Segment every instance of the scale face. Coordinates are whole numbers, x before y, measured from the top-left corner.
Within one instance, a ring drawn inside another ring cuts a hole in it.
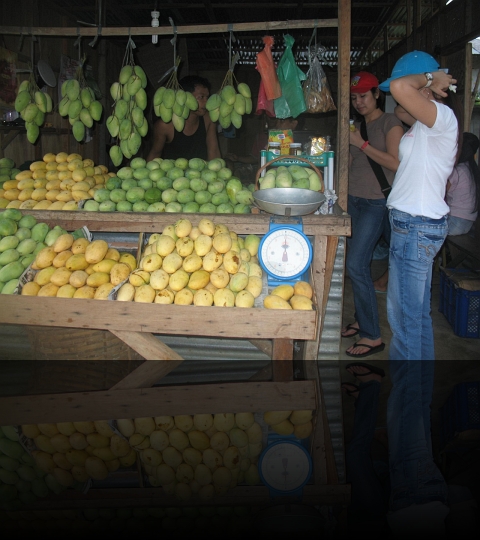
[[[266,447],[259,460],[259,473],[263,482],[273,494],[282,495],[300,494],[303,487],[308,481],[311,475],[312,469],[312,463],[311,458],[307,450],[300,444],[294,441],[285,440],[280,439]]]
[[[313,249],[309,240],[303,232],[303,224],[300,218],[294,219],[293,223],[280,223],[271,218],[269,231],[263,238],[259,246],[258,254],[260,264],[268,275],[268,285],[273,286],[284,284],[293,284],[301,280],[308,281],[306,273],[312,261]]]

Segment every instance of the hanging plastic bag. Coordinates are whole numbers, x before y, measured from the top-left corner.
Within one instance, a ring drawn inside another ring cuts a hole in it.
[[[310,58],[310,66],[303,86],[304,96],[308,113],[320,113],[337,110],[332,97],[327,79],[321,63],[321,59],[325,50],[323,47],[314,47],[309,50]]]
[[[265,88],[262,79],[260,82],[257,102],[256,113],[257,115],[261,115],[264,111],[269,117],[275,117],[274,102],[273,100],[269,100],[266,95]]]
[[[271,36],[264,36],[263,41],[265,45],[264,49],[257,54],[256,63],[257,69],[259,72],[264,86],[267,99],[272,100],[281,96],[282,91],[280,85],[275,67],[271,50],[274,43],[274,38]]]
[[[296,65],[292,50],[294,42],[294,38],[288,34],[284,36],[285,50],[280,61],[277,69],[277,73],[281,88],[282,94],[280,97],[274,100],[275,113],[277,118],[297,117],[307,109],[303,93],[302,82],[307,77],[300,68]]]

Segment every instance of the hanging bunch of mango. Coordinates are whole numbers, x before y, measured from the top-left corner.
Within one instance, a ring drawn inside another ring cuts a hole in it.
[[[182,132],[184,128],[185,122],[191,111],[197,110],[198,106],[198,102],[191,92],[184,90],[179,83],[177,77],[177,72],[181,59],[177,56],[174,67],[171,70],[170,76],[165,85],[161,86],[156,90],[153,100],[155,114],[159,117],[166,123],[172,122],[177,131]]]
[[[219,91],[211,95],[206,103],[206,107],[213,122],[218,122],[223,129],[228,129],[232,123],[238,130],[242,124],[243,114],[251,114],[252,108],[251,91],[249,87],[246,83],[238,83],[233,73],[234,67],[239,58],[238,52],[232,60],[232,41],[236,41],[231,30],[230,33],[229,56],[229,68]]]
[[[43,124],[45,119],[45,114],[51,112],[53,107],[52,100],[49,94],[40,90],[35,80],[33,69],[32,69],[28,80],[24,80],[19,86],[14,105],[15,110],[19,113],[21,118],[25,121],[25,125],[27,138],[30,143],[34,144],[39,136],[40,128]]]
[[[148,122],[143,115],[147,105],[147,95],[145,89],[147,85],[147,77],[144,71],[140,66],[135,64],[133,53],[135,46],[133,40],[129,38],[123,63],[118,80],[111,85],[110,93],[113,100],[112,113],[106,120],[106,126],[111,136],[116,140],[116,144],[112,145],[109,152],[111,160],[116,167],[122,163],[124,157],[129,159],[138,153],[143,138],[148,133]]]
[[[95,92],[88,84],[85,77],[83,67],[86,60],[85,54],[81,63],[77,69],[74,78],[65,80],[62,85],[61,90],[62,99],[58,105],[59,114],[63,117],[68,117],[69,122],[72,127],[72,132],[77,142],[81,142],[85,136],[85,128],[92,128],[94,121],[99,121],[103,111],[102,105],[96,98]]]

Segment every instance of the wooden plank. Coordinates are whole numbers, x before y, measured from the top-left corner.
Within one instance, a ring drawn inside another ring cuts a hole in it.
[[[147,360],[177,360],[180,364],[183,358],[153,335],[148,333],[135,332],[129,331],[119,331],[115,329],[111,329],[110,332],[112,333],[141,355]]]
[[[72,489],[67,490],[58,495],[50,494],[45,498],[26,506],[22,506],[22,510],[47,510],[73,508],[90,508],[94,507],[115,508],[173,506],[179,507],[197,505],[198,501],[193,499],[186,502],[182,502],[175,499],[170,495],[164,493],[162,488],[138,488],[130,487],[125,488],[91,489],[85,494]],[[241,485],[200,504],[204,505],[225,506],[244,505],[249,506],[270,505],[272,501],[268,489],[263,486],[248,486]],[[326,485],[322,486],[307,484],[303,491],[302,503],[314,505],[349,505],[351,493],[350,484]],[[282,497],[282,504],[299,503],[297,498]]]
[[[253,375],[249,378],[249,381],[268,381],[272,380],[272,363],[271,361],[268,365],[258,371]]]
[[[249,340],[250,342],[251,343],[261,351],[271,358],[272,356],[273,345],[271,340]]]
[[[275,410],[316,409],[315,384],[311,381],[292,381],[290,382],[253,382],[159,387],[149,388],[51,394],[18,396],[0,398],[0,425],[12,425],[35,423],[94,420],[167,415],[238,412],[251,412]]]
[[[300,28],[334,28],[338,26],[338,19],[317,19],[313,20],[298,20],[242,23],[224,24],[192,25],[176,26],[177,35],[188,34],[206,34],[253,31],[273,32],[277,30],[285,31]],[[101,27],[101,35],[105,37],[116,36],[149,36],[155,34],[161,36],[173,36],[173,26],[163,26],[156,28],[146,27]],[[93,37],[97,36],[98,31],[96,27],[28,27],[28,34],[38,36],[88,36]],[[19,26],[0,26],[0,34],[11,35],[20,35],[25,34],[27,28]]]
[[[314,338],[317,321],[317,311],[296,311],[294,318],[291,312],[258,308],[228,308],[150,304],[130,302],[100,301],[93,299],[69,299],[4,295],[0,312],[0,324],[53,326],[75,328],[91,328],[108,330],[142,332],[172,335],[199,335],[217,337],[233,337],[249,339],[254,338],[305,339]]]
[[[272,360],[273,381],[282,382],[289,381],[293,380],[293,360],[280,359],[277,355]],[[275,352],[275,343],[281,340],[274,340],[274,354]],[[280,348],[281,344],[280,345],[276,347]],[[293,348],[293,342],[292,345]]]
[[[80,227],[87,226],[90,231],[115,232],[138,232],[153,233],[162,231],[164,227],[170,225],[180,218],[184,218],[186,214],[168,213],[147,213],[121,212],[107,213],[85,212],[79,211],[71,212],[40,210],[22,210],[23,214],[33,215],[39,221],[45,222],[50,225],[59,225],[68,230],[74,230]],[[302,216],[304,233],[308,235],[343,236],[351,234],[351,219],[349,215],[312,215]],[[268,231],[271,215],[265,214],[250,214],[236,215],[226,214],[222,215],[222,223],[238,234],[263,234]],[[218,214],[189,214],[189,218],[194,226],[204,217],[218,222]],[[0,209],[0,215],[4,211]]]
[[[109,390],[118,390],[132,388],[139,388],[150,387],[157,383],[159,383],[161,379],[183,362],[183,360],[176,360],[155,360],[147,361],[133,371],[112,387]]]
[[[290,361],[290,365],[293,358],[293,340],[279,339],[273,339],[272,361],[285,362]],[[274,366],[274,373],[276,368]],[[274,379],[275,381],[275,374]]]

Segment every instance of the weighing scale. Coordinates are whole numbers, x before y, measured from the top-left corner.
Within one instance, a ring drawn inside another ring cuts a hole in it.
[[[271,497],[290,496],[298,498],[302,498],[303,488],[310,478],[312,471],[312,461],[308,451],[294,435],[286,436],[282,436],[273,433],[269,434],[267,446],[260,456],[258,464],[259,474],[262,481],[270,491]]]
[[[268,287],[288,284],[293,286],[297,281],[308,281],[308,270],[311,264],[313,252],[313,248],[309,239],[303,232],[303,223],[301,217],[292,217],[288,220],[271,217],[268,231],[260,242],[258,253],[259,263],[268,276]]]

